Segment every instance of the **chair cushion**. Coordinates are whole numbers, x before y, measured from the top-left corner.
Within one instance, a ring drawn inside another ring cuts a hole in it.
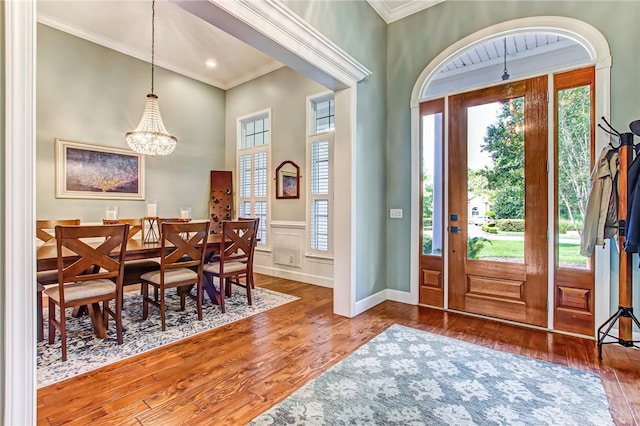
[[[97,297],[111,295],[115,296],[116,287],[115,283],[107,279],[101,279],[82,282],[65,284],[64,291],[65,301],[67,303],[80,300]],[[59,302],[59,295],[58,284],[45,290],[44,292],[47,296],[56,301]]]
[[[198,274],[194,271],[190,269],[186,268],[176,268],[176,269],[165,270],[165,278],[164,280],[165,284],[169,284],[189,280],[198,280]],[[144,280],[156,284],[160,285],[161,270],[144,273],[140,278]]]
[[[247,271],[247,263],[236,261],[232,261],[230,262],[226,262],[224,268],[224,273],[228,274],[241,271]],[[204,265],[204,271],[218,275],[220,274],[220,265],[219,261],[214,263],[208,263]]]

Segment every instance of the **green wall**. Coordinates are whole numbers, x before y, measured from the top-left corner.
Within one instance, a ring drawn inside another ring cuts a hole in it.
[[[305,2],[290,0],[283,2],[302,18],[334,42],[371,71],[371,75],[357,85],[357,114],[356,145],[354,154],[355,166],[355,186],[353,190],[356,197],[355,211],[357,219],[355,223],[356,231],[355,243],[356,263],[356,301],[384,290],[388,285],[386,268],[394,260],[386,260],[389,252],[386,241],[387,214],[388,208],[387,198],[386,161],[386,102],[387,82],[386,78],[387,60],[386,54],[387,36],[386,24],[365,1],[319,1]],[[399,191],[410,191],[408,186]]]
[[[505,21],[532,16],[562,16],[574,18],[590,24],[599,30],[609,42],[613,63],[611,71],[611,122],[620,130],[627,129],[629,122],[640,117],[640,46],[640,2],[591,1],[587,2],[566,1],[552,2],[522,1],[447,1],[391,24],[388,28],[388,89],[387,94],[388,126],[386,167],[388,205],[402,208],[407,212],[410,207],[410,127],[410,112],[409,105],[411,92],[419,75],[438,54],[460,39],[484,28]],[[408,291],[410,268],[409,263],[410,253],[414,248],[408,246],[411,225],[408,220],[389,222],[388,253],[395,253],[387,264],[388,272],[387,279],[389,288]],[[407,188],[406,192],[397,188]]]
[[[46,26],[38,24],[37,47],[36,208],[37,219],[78,218],[85,222],[98,222],[102,220],[105,205],[119,205],[120,217],[143,217],[146,213],[146,201],[65,199],[55,199],[55,172],[54,139],[59,138],[86,143],[129,149],[123,135],[138,125],[150,87],[150,64]],[[224,168],[224,136],[225,92],[219,89],[161,68],[155,67],[155,87],[165,127],[179,139],[175,152],[165,157],[146,157],[146,200],[159,200],[159,216],[176,217],[181,206],[191,206],[193,218],[208,218],[209,170]]]
[[[272,185],[271,221],[305,221],[306,193],[306,110],[306,97],[328,91],[327,89],[292,69],[284,67],[270,73],[228,90],[226,98],[226,169],[236,170],[237,119],[270,108],[271,112],[271,166],[269,170],[269,181]],[[302,177],[301,184],[301,197],[297,199],[275,199],[275,184],[272,178],[275,177],[275,169],[285,160],[292,160],[299,166]]]

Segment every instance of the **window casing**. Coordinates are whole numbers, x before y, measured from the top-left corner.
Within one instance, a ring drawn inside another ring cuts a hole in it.
[[[267,248],[269,243],[268,229],[269,217],[269,198],[270,188],[268,180],[268,173],[270,162],[270,110],[238,119],[238,131],[239,137],[237,154],[239,217],[256,217],[260,219],[258,233],[258,247]]]
[[[333,199],[332,195],[334,126],[334,102],[333,93],[308,98],[308,116],[307,159],[307,192],[308,196],[307,213],[308,242],[307,249],[309,254],[324,257],[332,257],[333,253],[332,240],[332,225]]]

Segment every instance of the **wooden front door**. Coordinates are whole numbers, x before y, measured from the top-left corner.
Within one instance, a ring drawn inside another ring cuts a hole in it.
[[[548,246],[548,194],[547,77],[543,76],[452,96],[449,101],[450,118],[449,123],[448,187],[449,211],[447,220],[449,245],[448,250],[449,308],[539,326],[547,326]],[[503,231],[493,235],[492,224],[499,220]]]

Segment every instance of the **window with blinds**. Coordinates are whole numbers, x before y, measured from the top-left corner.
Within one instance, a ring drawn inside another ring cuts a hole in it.
[[[328,256],[332,255],[331,238],[332,184],[332,154],[334,119],[334,102],[333,93],[309,99],[309,133],[307,146],[308,170],[308,190],[309,198],[308,212],[309,252],[313,254]]]
[[[258,236],[259,240],[258,245],[266,246],[268,242],[267,224],[268,220],[268,206],[269,190],[268,179],[270,128],[270,115],[268,111],[260,114],[240,120],[240,136],[238,156],[238,179],[239,217],[256,217],[260,219],[259,224]]]

